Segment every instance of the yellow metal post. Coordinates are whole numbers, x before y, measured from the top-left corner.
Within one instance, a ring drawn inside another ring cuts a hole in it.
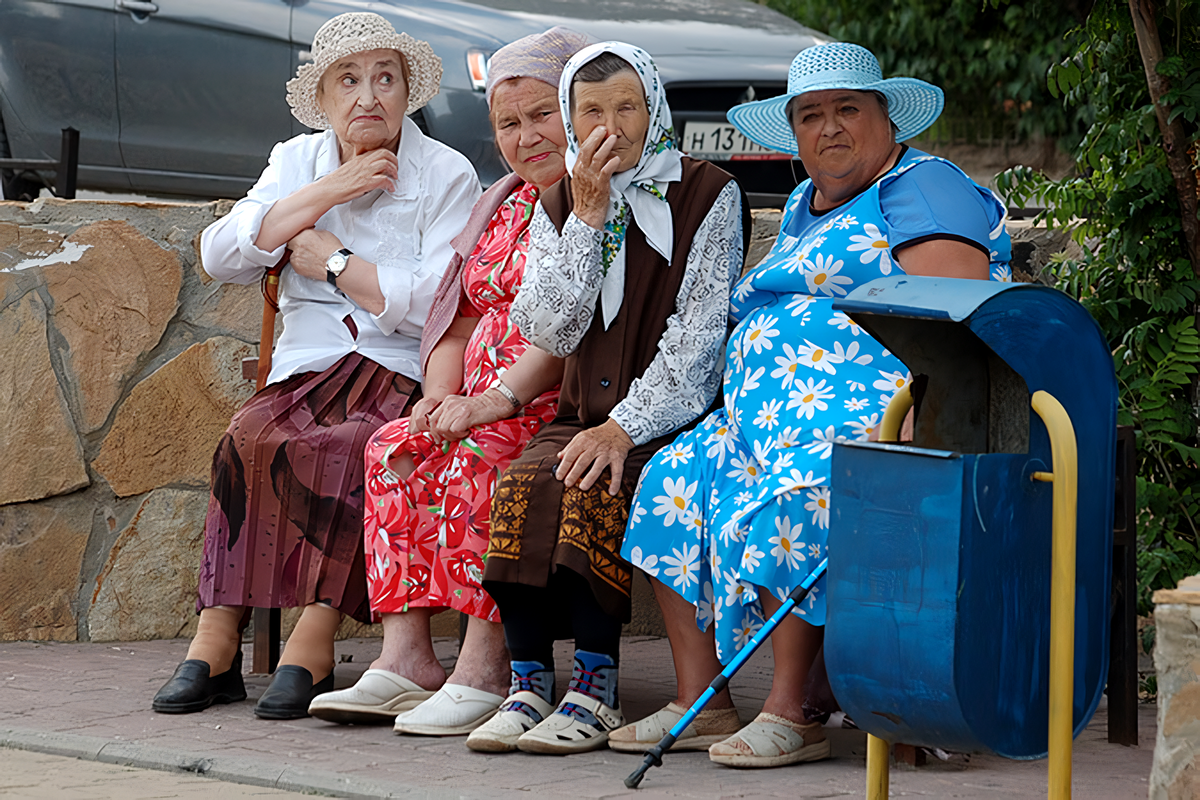
[[[890,746],[888,742],[872,735],[868,734],[867,743],[867,800],[886,800],[889,796],[889,770]]]
[[[911,382],[894,395],[885,411],[883,419],[880,424],[879,442],[895,442],[899,440],[899,434],[904,418],[914,403],[911,391]]]
[[[867,745],[867,800],[887,800],[889,793],[890,748],[889,742],[868,734]],[[897,392],[889,403],[880,426],[879,441],[890,442],[898,441],[900,431],[904,418],[913,405],[910,384]]]
[[[1050,668],[1049,682],[1048,799],[1067,800],[1071,797],[1073,713],[1077,479],[1077,450],[1075,433],[1069,416],[1061,403],[1045,391],[1036,391],[1032,397],[1032,407],[1045,424],[1050,438],[1053,473],[1035,473],[1032,479],[1053,482]]]

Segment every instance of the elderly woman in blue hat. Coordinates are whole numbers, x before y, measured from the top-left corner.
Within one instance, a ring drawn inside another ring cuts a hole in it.
[[[789,197],[777,240],[766,258],[737,282],[731,302],[732,332],[725,351],[724,406],[654,456],[642,475],[621,554],[650,576],[665,618],[677,672],[677,700],[652,716],[609,734],[612,749],[640,753],[655,744],[825,554],[829,514],[831,453],[835,440],[872,438],[891,397],[909,381],[906,367],[832,304],[864,282],[894,273],[982,279],[1007,279],[1010,246],[1001,201],[950,163],[902,144],[931,126],[943,108],[941,89],[910,77],[883,80],[878,62],[868,50],[853,44],[833,43],[808,48],[792,61],[787,95],[732,108],[728,119],[753,142],[800,157],[809,176]],[[767,767],[826,758],[831,750],[818,722],[806,719],[804,687],[823,640],[825,582],[819,581],[804,603],[772,635],[775,668],[772,687],[761,714],[742,729],[728,692],[721,692],[679,738],[675,749],[708,749],[711,760],[734,767]]]

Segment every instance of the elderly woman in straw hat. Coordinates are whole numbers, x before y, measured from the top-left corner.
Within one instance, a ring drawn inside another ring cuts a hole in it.
[[[522,284],[530,242],[530,224],[538,198],[565,175],[566,136],[557,101],[557,82],[567,59],[589,42],[585,35],[560,27],[510,43],[489,60],[486,94],[498,149],[514,172],[492,186],[477,203],[466,229],[454,241],[456,253],[439,288],[422,343],[426,395],[444,398],[429,416],[387,423],[372,438],[367,450],[367,515],[365,528],[368,584],[373,610],[383,616],[383,651],[355,686],[316,697],[309,709],[314,717],[339,722],[393,722],[397,733],[458,736],[472,731],[495,714],[509,685],[508,653],[496,603],[480,584],[492,496],[500,473],[556,411],[563,360],[530,345],[508,314]],[[434,655],[429,626],[430,615],[447,607],[470,615],[462,650],[450,677]]]
[[[420,395],[420,338],[437,284],[453,252],[451,241],[462,229],[481,190],[466,158],[425,136],[405,115],[422,107],[438,90],[442,66],[429,45],[398,32],[376,13],[348,13],[331,19],[315,34],[312,64],[302,65],[288,87],[288,102],[298,120],[324,133],[302,135],[276,146],[259,181],[228,215],[203,232],[201,247],[205,270],[220,281],[254,283],[289,250],[289,268],[282,273],[278,300],[283,324],[267,386],[236,413],[215,454],[199,584],[199,625],[186,659],[152,701],[155,711],[181,714],[245,698],[238,636],[251,607],[304,607],[271,683],[254,710],[263,719],[304,717],[314,695],[333,689],[333,638],[344,613],[370,622],[363,554],[364,446],[379,425],[405,415]]]
[[[622,554],[651,577],[666,622],[677,672],[677,700],[650,717],[612,733],[609,746],[632,753],[647,750],[674,725],[729,660],[824,555],[829,515],[830,456],[835,440],[871,438],[891,397],[909,380],[905,366],[831,304],[858,285],[893,273],[1004,280],[1010,251],[1003,204],[950,163],[902,144],[935,122],[943,103],[941,89],[909,77],[883,80],[875,56],[857,44],[833,43],[805,49],[792,63],[786,95],[733,108],[728,118],[748,138],[766,147],[799,156],[810,176],[789,197],[775,247],[734,287],[730,318],[736,323],[725,350],[724,407],[660,452],[643,473]],[[796,612],[773,632],[774,679],[762,713],[742,729],[727,691],[720,693],[678,740],[675,748],[708,749],[712,761],[735,767],[765,767],[826,758],[830,749],[819,724],[806,718],[805,681],[821,646],[825,609],[822,580]]]

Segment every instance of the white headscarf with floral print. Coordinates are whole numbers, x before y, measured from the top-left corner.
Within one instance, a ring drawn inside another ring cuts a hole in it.
[[[630,216],[635,220],[652,248],[670,262],[673,246],[673,221],[666,195],[668,183],[680,180],[682,175],[681,154],[676,145],[674,130],[665,92],[654,62],[644,50],[625,43],[610,41],[589,46],[575,54],[565,66],[559,85],[559,102],[567,136],[566,167],[572,173],[579,156],[580,145],[571,121],[570,108],[570,87],[578,70],[604,53],[612,53],[630,64],[643,82],[649,114],[649,125],[640,159],[636,166],[612,176],[602,244],[603,278],[601,292],[601,309],[606,330],[619,311],[623,297],[625,281],[625,236]]]

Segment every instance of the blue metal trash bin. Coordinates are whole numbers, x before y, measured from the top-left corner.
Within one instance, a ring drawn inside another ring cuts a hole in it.
[[[1117,390],[1109,347],[1095,322],[1077,302],[1048,286],[900,276],[871,281],[835,304],[909,366],[913,374],[917,409],[913,444],[838,443],[833,458],[825,656],[836,698],[860,727],[883,740],[1028,759],[1047,754],[1051,573],[1051,486],[1032,477],[1052,470],[1050,439],[1041,418],[1030,410],[1030,397],[1040,389],[1058,399],[1071,419],[1078,447],[1078,483],[1074,655],[1073,730],[1076,735],[1092,717],[1104,687],[1107,670]]]

